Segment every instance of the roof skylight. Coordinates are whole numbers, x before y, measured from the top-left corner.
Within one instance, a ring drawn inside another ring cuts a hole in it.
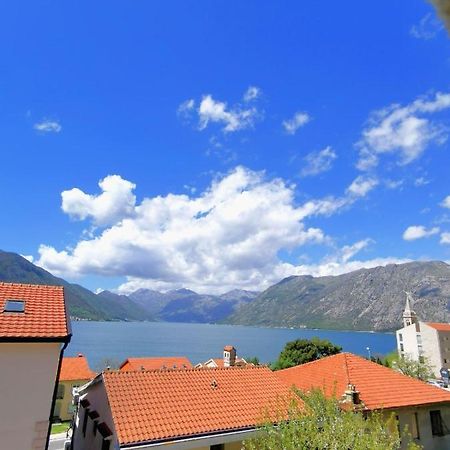
[[[21,300],[6,300],[4,310],[4,312],[6,312],[23,313],[25,308],[25,301]]]

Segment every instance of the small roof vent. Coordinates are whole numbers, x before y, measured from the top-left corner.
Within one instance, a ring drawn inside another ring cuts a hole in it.
[[[4,312],[23,313],[25,308],[25,301],[23,300],[9,299],[5,301]]]

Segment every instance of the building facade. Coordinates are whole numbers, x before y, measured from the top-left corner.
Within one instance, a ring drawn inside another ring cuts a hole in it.
[[[76,357],[64,357],[62,363],[58,384],[57,394],[53,416],[53,420],[67,421],[72,420],[75,409],[73,402],[73,392],[74,388],[78,388],[86,383],[95,377],[95,373],[90,369],[86,357],[79,353]]]
[[[71,334],[64,299],[63,287],[49,286],[26,285],[11,283],[0,283],[0,447],[9,450],[45,450],[48,446],[52,414],[57,391],[57,381],[64,350],[70,340]]]
[[[450,365],[450,324],[446,323],[423,322],[419,320],[411,305],[411,297],[408,293],[403,316],[403,328],[396,330],[397,350],[400,357],[408,357],[416,361],[427,361],[430,365],[436,378],[441,378],[441,369],[449,369]]]

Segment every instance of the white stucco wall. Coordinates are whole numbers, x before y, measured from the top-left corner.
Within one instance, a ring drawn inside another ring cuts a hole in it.
[[[398,354],[401,355],[408,356],[414,360],[418,360],[419,358],[417,338],[416,324],[411,325],[401,329],[396,332]],[[403,343],[403,353],[401,350],[401,346]],[[402,339],[400,339],[400,334],[401,336]]]
[[[118,449],[119,447],[116,437],[111,413],[105,389],[103,383],[97,382],[89,387],[87,394],[82,394],[80,398],[85,398],[90,402],[89,411],[95,410],[99,414],[98,423],[105,422],[113,433],[110,449]],[[74,450],[101,450],[103,438],[98,431],[94,436],[93,427],[93,421],[88,417],[85,437],[83,434],[82,428],[84,416],[86,410],[80,407],[76,421],[76,428],[73,437],[73,446]]]
[[[61,345],[57,343],[0,343],[0,448],[11,450],[41,450],[45,447],[51,404],[56,377]]]
[[[393,413],[399,416],[399,420],[400,430],[404,430],[405,426],[407,426],[410,433],[412,429],[413,419],[414,412],[418,414],[418,426],[420,437],[421,438],[415,441],[427,450],[448,450],[450,447],[450,435],[442,436],[433,436],[432,432],[430,415],[430,411],[435,410],[440,410],[443,421],[445,425],[450,426],[450,406],[438,405],[434,405],[436,406],[411,408],[403,408]],[[407,449],[407,440],[402,440],[402,449]]]

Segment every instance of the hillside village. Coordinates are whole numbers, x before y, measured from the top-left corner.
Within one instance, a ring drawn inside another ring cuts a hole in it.
[[[283,410],[296,394],[294,388],[306,393],[318,388],[326,397],[335,398],[342,410],[369,417],[380,411],[383,417],[394,416],[400,433],[406,433],[402,439],[402,448],[412,441],[425,449],[445,449],[450,447],[450,393],[448,383],[450,324],[421,322],[414,311],[408,293],[403,315],[403,327],[397,331],[399,357],[431,361],[435,379],[430,383],[411,377],[367,359],[350,353],[339,353],[286,369],[273,371],[269,367],[249,362],[239,356],[232,345],[224,346],[222,359],[213,358],[195,366],[185,357],[128,357],[117,369],[108,368],[97,374],[93,372],[85,356],[65,357],[64,352],[72,337],[63,287],[1,282],[0,287],[0,346],[2,365],[0,388],[2,395],[0,413],[5,419],[0,424],[0,434],[3,448],[43,450],[59,445],[66,450],[95,450],[168,448],[172,449],[223,450],[240,449],[247,441],[262,433],[263,412],[277,407],[275,425],[286,419],[287,410]],[[56,441],[50,438],[51,422],[66,422],[69,426],[68,431]]]

